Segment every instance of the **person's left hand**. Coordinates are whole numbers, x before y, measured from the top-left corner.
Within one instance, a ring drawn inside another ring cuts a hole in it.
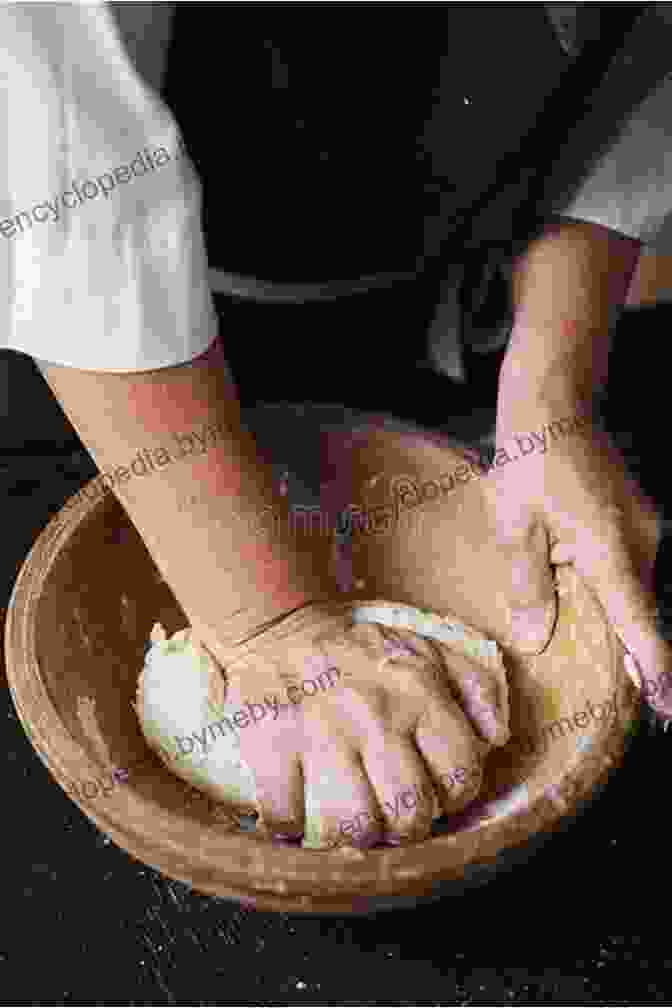
[[[620,640],[637,660],[639,672],[627,654],[628,671],[653,708],[664,717],[672,718],[672,649],[657,632],[653,571],[660,531],[654,505],[627,471],[623,456],[606,433],[594,425],[578,402],[565,402],[563,410],[551,417],[548,405],[539,401],[526,411],[527,426],[521,429],[519,413],[515,427],[508,426],[506,414],[498,417],[499,438],[493,467],[484,481],[488,507],[501,550],[507,555],[511,580],[508,602],[510,643],[522,654],[539,654],[552,636],[557,611],[552,565],[571,563],[595,592]]]

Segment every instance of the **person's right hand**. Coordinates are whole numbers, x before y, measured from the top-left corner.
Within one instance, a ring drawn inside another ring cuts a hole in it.
[[[438,808],[450,814],[462,810],[480,791],[483,759],[492,746],[508,742],[508,691],[502,657],[469,658],[434,640],[374,623],[354,623],[352,603],[310,603],[229,654],[214,655],[212,640],[207,648],[225,668],[227,683],[225,711],[255,710],[255,720],[240,731],[241,756],[254,772],[262,829],[284,837],[304,836],[304,846],[367,845],[384,840],[425,839]],[[416,797],[409,809],[408,793]]]

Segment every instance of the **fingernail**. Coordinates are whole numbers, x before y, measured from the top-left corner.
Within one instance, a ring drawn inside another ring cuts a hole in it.
[[[513,645],[525,655],[536,655],[541,653],[547,646],[553,634],[557,617],[557,603],[554,601],[545,606],[511,610],[511,637]]]
[[[295,846],[301,843],[302,835],[292,835],[275,833],[271,835],[272,842],[287,845]]]
[[[400,846],[403,842],[403,837],[399,834],[391,832],[387,832],[384,834],[383,841],[385,843],[394,846]]]
[[[654,691],[645,680],[645,686],[642,691],[645,702],[660,716],[664,718],[669,718],[672,713],[672,695],[669,682],[666,675],[664,676],[656,683],[651,684],[661,688],[659,693],[657,687]]]
[[[672,682],[669,673],[665,670],[651,678],[645,677],[639,660],[632,652],[626,651],[623,657],[624,666],[629,676],[639,691],[641,697],[656,714],[663,719],[668,718],[672,712]]]

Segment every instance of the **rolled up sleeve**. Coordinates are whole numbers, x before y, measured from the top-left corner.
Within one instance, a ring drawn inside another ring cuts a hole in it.
[[[657,253],[672,253],[672,12],[669,4],[650,4],[645,10],[590,104],[589,112],[567,145],[580,152],[598,139],[605,124],[613,120],[615,110],[628,109],[607,144],[602,145],[580,184],[567,199],[556,203],[555,210],[563,216],[599,224],[640,241]]]
[[[672,76],[663,81],[638,108],[635,115],[629,120],[617,141],[599,160],[592,173],[571,202],[563,211],[564,216],[600,224],[630,237],[638,239],[662,253],[672,254]]]
[[[133,68],[106,3],[17,4],[0,7],[0,136],[7,146],[0,170],[0,346],[21,351],[39,359],[84,370],[131,372],[165,367],[189,361],[205,351],[217,337],[217,321],[208,284],[207,261],[201,225],[201,186],[171,113]]]

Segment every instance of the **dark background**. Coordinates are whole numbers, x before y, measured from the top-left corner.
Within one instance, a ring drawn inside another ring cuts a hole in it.
[[[200,895],[133,860],[97,831],[55,783],[27,740],[5,689],[5,792],[3,797],[4,905],[0,930],[0,989],[6,1004],[353,1004],[650,1004],[670,1002],[669,968],[672,964],[665,914],[670,895],[667,784],[670,738],[647,729],[635,741],[624,766],[583,816],[528,863],[466,895],[448,893],[435,905],[363,918],[301,918],[255,912]],[[259,216],[289,212],[263,192],[263,179],[280,178],[293,192],[314,184],[312,174],[278,162],[287,133],[277,136],[254,185],[224,176],[231,163],[231,136],[245,136],[245,123],[292,116],[285,82],[293,64],[287,53],[305,49],[312,72],[332,73],[334,63],[320,59],[319,36],[309,30],[288,40],[267,7],[255,35],[223,38],[204,25],[179,23],[179,38],[200,57],[182,65],[185,135],[188,106],[206,116],[218,146],[222,177],[206,210],[206,231],[214,265],[283,279],[314,279],[369,270],[405,268],[418,249],[398,238],[405,213],[410,235],[418,221],[409,208],[425,201],[424,180],[406,146],[387,137],[386,159],[399,151],[399,176],[421,188],[407,206],[398,202],[388,221],[392,182],[372,209],[360,191],[353,216],[383,221],[377,235],[389,254],[383,261],[372,237],[356,240],[347,262],[324,240],[328,218],[338,224],[340,211],[321,207],[314,227],[318,249],[299,241],[294,260],[280,236],[262,247],[253,231],[245,244],[246,211],[261,187]],[[218,297],[221,330],[247,405],[259,401],[331,401],[391,412],[456,431],[483,404],[477,427],[486,428],[494,406],[496,361],[480,371],[466,389],[415,364],[422,359],[415,335],[431,311],[434,281],[425,279],[413,290],[353,298],[336,306],[260,306]],[[0,540],[0,607],[6,608],[13,583],[36,537],[65,500],[97,471],[28,356],[0,351],[0,404],[0,497],[4,534]],[[658,363],[659,347],[668,336],[672,307],[626,311],[616,330],[606,409],[607,421],[634,468],[665,514],[667,506],[667,374]],[[434,34],[397,22],[394,46],[381,27],[385,72],[377,88],[369,65],[373,103],[389,117],[400,102],[399,67],[418,66],[417,88],[430,82]],[[483,34],[482,62],[465,48],[460,65],[471,73],[469,87],[493,103],[509,81],[501,26]],[[360,116],[361,94],[348,77],[357,69],[347,53],[359,45],[354,4],[352,25],[332,27],[343,57],[338,62],[348,100]],[[259,69],[256,78],[278,83],[274,116],[235,82],[235,59]],[[308,150],[325,150],[325,137],[309,125],[299,138]],[[657,573],[662,605],[670,567],[665,540]],[[400,111],[407,139],[415,129],[414,109]],[[311,384],[328,347],[335,363]],[[300,331],[303,349],[287,355],[287,339]],[[304,120],[311,124],[315,97],[306,88]],[[318,162],[339,173],[344,152]],[[207,74],[221,74],[221,90],[208,83]],[[232,220],[215,207],[216,198],[224,199]],[[214,164],[204,142],[197,156]],[[311,227],[289,215],[295,231]],[[373,130],[369,153],[381,141]]]

